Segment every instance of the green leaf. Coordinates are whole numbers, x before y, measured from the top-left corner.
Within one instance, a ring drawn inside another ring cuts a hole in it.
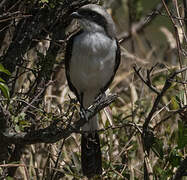
[[[5,81],[1,78],[0,77],[0,82],[4,82],[5,84]]]
[[[5,178],[7,179],[5,180],[13,180],[13,178],[9,176]]]
[[[186,145],[187,147],[187,127],[184,122],[180,121],[178,121],[178,138],[177,139],[178,149],[181,149],[185,147]]]
[[[185,93],[185,91],[184,90],[180,90],[178,94],[176,94],[176,100],[182,104],[184,104],[186,99],[185,96],[186,98]]]
[[[46,0],[42,0],[39,2],[44,3],[48,3],[50,1]]]
[[[4,68],[4,67],[0,62],[0,72],[2,72],[8,75],[12,75],[11,74],[8,70]]]
[[[180,108],[179,104],[176,98],[174,97],[175,96],[171,97],[171,106],[172,110],[176,110]]]
[[[172,167],[176,167],[179,166],[182,158],[176,149],[172,149],[172,151],[170,153],[169,157],[169,161],[172,166]]]
[[[153,142],[152,148],[153,152],[161,159],[163,159],[164,154],[163,149],[163,145],[164,147],[162,140],[155,137],[154,140],[154,144]]]
[[[20,129],[19,125],[15,125],[15,131],[19,133],[20,131]]]
[[[10,96],[8,87],[5,83],[1,82],[0,83],[0,88],[2,92],[4,97],[8,99],[10,99]]]

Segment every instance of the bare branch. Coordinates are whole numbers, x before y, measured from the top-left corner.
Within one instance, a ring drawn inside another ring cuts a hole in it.
[[[166,80],[164,86],[161,91],[157,96],[155,100],[152,108],[146,119],[144,123],[143,128],[145,131],[148,127],[148,125],[151,120],[154,113],[156,112],[158,105],[160,102],[162,98],[166,92],[171,86],[173,80],[176,75],[181,73],[187,70],[187,67],[185,67],[176,71],[170,75],[169,76]]]
[[[139,77],[151,90],[157,94],[161,93],[151,84],[150,75],[150,74],[153,69],[153,67],[151,70],[147,71],[147,80],[143,80],[145,79],[143,77],[140,73],[141,68],[138,69],[134,66],[133,68],[136,73]]]
[[[119,42],[120,44],[124,42],[130,38],[132,37],[130,36],[132,36],[134,32],[138,33],[140,32],[152,22],[155,18],[157,14],[156,15],[155,11],[157,12],[162,10],[163,9],[163,5],[164,4],[160,3],[154,8],[153,7],[152,13],[148,13],[152,15],[151,16],[149,15],[146,16],[141,18],[139,22],[133,25],[132,24],[132,28],[131,32],[133,33],[126,32],[120,35],[119,40]],[[164,1],[166,2],[167,5],[170,1],[171,0],[169,0]]]

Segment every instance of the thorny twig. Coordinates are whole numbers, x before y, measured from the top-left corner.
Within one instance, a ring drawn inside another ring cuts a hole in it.
[[[65,138],[69,137],[72,133],[80,132],[80,127],[82,127],[86,122],[87,121],[83,119],[79,119],[79,120],[72,124],[72,125],[65,128],[59,127],[58,126],[57,122],[52,123],[52,124],[45,128],[37,130],[30,132],[20,132],[22,133],[11,132],[7,128],[7,131],[5,132],[1,132],[0,136],[8,143],[11,144],[22,144],[22,145],[26,144],[45,143],[53,143]],[[116,93],[112,95],[109,95],[109,96],[102,99],[101,100],[100,102],[96,102],[89,110],[90,111],[86,111],[86,114],[89,120],[92,117],[105,107],[112,103],[117,97]]]
[[[159,103],[167,90],[171,87],[173,79],[174,79],[177,74],[178,76],[178,74],[183,72],[187,70],[187,67],[185,67],[176,71],[170,75],[168,77],[165,82],[164,86],[161,91],[157,96],[155,100],[152,108],[145,121],[143,127],[143,128],[145,132],[148,128],[148,126],[151,120],[153,115],[155,112],[157,108]]]
[[[144,80],[144,79],[140,73],[141,68],[138,68],[138,70],[135,66],[134,69],[136,73],[145,84],[153,91],[157,93],[157,96],[154,102],[151,110],[146,118],[144,123],[143,126],[143,130],[142,137],[143,147],[145,155],[144,164],[144,179],[152,179],[152,169],[150,165],[147,160],[151,146],[151,145],[153,142],[154,136],[153,132],[149,130],[149,124],[152,119],[153,116],[157,109],[160,102],[162,98],[165,94],[167,90],[171,87],[173,80],[175,77],[177,75],[187,70],[187,67],[182,68],[170,74],[167,78],[163,87],[161,91],[159,92],[153,88],[153,86],[151,82],[150,75],[151,71],[153,70],[155,66],[154,66],[149,70],[147,72],[147,80]]]

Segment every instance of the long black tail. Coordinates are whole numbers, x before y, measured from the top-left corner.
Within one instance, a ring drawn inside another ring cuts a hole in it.
[[[83,174],[84,175],[88,177],[93,177],[94,175],[98,175],[102,174],[102,162],[101,153],[99,136],[97,132],[92,133],[94,132],[88,134],[84,134],[82,135],[81,144],[81,162]]]

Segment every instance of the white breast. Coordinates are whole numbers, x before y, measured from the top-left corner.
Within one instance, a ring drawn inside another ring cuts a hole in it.
[[[70,62],[70,78],[73,84],[80,94],[82,92],[84,96],[83,100],[84,106],[88,106],[92,104],[97,95],[100,93],[100,89],[102,89],[110,79],[114,72],[116,49],[117,48],[116,41],[109,38],[105,35],[101,33],[92,33],[84,32],[75,38],[74,41],[71,61]]]

